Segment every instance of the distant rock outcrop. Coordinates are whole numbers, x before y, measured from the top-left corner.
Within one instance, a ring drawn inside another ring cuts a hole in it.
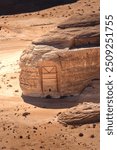
[[[63,123],[61,124],[76,125],[82,125],[84,124],[95,123],[100,121],[100,108],[99,104],[91,103],[84,103],[80,104],[77,106],[67,110],[68,111],[63,112],[58,115],[58,122]]]
[[[32,43],[36,45],[47,45],[52,46],[58,48],[66,48],[66,47],[71,49],[72,48],[78,48],[93,47],[100,46],[100,28],[99,24],[100,24],[99,18],[99,14],[89,14],[86,16],[84,15],[80,17],[77,17],[77,15],[75,15],[70,18],[64,22],[62,24],[58,25],[58,29],[55,30],[50,32],[50,33],[44,36],[38,40],[33,41]]]

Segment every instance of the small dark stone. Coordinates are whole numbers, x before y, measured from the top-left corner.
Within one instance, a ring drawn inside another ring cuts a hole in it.
[[[94,138],[95,136],[93,134],[89,137],[91,138]]]
[[[18,137],[21,139],[24,137],[22,136]]]
[[[34,126],[33,129],[36,130],[37,130],[37,127]]]
[[[27,138],[30,139],[30,135],[28,135]]]
[[[93,128],[97,127],[96,126],[96,124],[93,124]]]
[[[24,112],[22,115],[22,116],[26,117],[28,117],[26,116],[31,114],[28,112]]]
[[[85,135],[83,133],[79,133],[79,136],[82,137]]]
[[[40,146],[41,149],[45,147],[41,146]]]
[[[51,120],[50,122],[49,120],[48,124],[52,124]]]

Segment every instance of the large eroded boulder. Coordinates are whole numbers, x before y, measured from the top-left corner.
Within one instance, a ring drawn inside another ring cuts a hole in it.
[[[100,49],[97,47],[89,48],[75,49],[69,50],[71,49],[59,49],[48,46],[35,46],[37,45],[33,46],[28,50],[24,51],[20,59],[20,65],[21,69],[20,78],[20,85],[24,95],[31,96],[36,96],[47,97],[45,96],[56,97],[74,95],[79,95],[84,88],[90,83],[90,81],[96,78],[99,78],[99,59]]]
[[[82,103],[77,106],[67,110],[68,111],[63,112],[58,115],[58,122],[63,123],[61,124],[76,125],[81,125],[86,124],[99,122],[100,120],[100,107],[99,103],[95,104],[97,103],[88,103],[84,102],[86,103]]]

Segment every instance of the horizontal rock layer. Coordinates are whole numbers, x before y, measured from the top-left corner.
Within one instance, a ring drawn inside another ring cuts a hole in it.
[[[77,18],[77,15],[74,15],[64,22],[60,24],[56,30],[50,32],[44,36],[43,36],[39,39],[33,41],[32,43],[36,45],[47,45],[55,47],[61,49],[66,47],[70,49],[75,48],[92,47],[100,46],[100,28],[99,24],[100,24],[99,18],[99,14],[87,14],[87,17],[85,14]]]
[[[100,14],[98,13],[94,14],[85,14],[81,16],[77,17],[77,15],[74,15],[64,22],[59,25],[58,24],[58,28],[62,29],[78,27],[85,27],[99,25],[100,23]]]

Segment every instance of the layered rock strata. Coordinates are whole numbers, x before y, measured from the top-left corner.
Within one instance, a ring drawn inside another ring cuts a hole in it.
[[[51,31],[47,34],[43,36],[39,39],[33,41],[32,44],[39,45],[47,45],[52,46],[59,49],[70,48],[68,49],[78,48],[95,47],[100,46],[100,27],[99,14],[87,14],[87,16],[85,15],[83,15],[79,17],[76,15],[74,15],[64,22],[59,25],[58,26],[56,30],[52,31]]]
[[[99,104],[91,103],[82,103],[84,104],[79,104],[79,105],[68,110],[59,114],[58,118],[58,122],[63,123],[61,124],[76,125],[81,125],[86,124],[99,122],[100,120],[100,108]]]

